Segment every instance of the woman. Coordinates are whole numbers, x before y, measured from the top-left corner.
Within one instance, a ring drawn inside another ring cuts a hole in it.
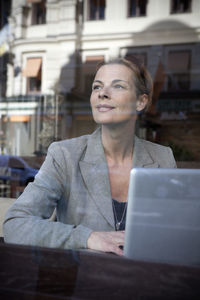
[[[134,135],[137,112],[143,111],[151,100],[152,90],[152,84],[150,76],[143,66],[121,59],[107,63],[100,64],[92,86],[91,104],[94,120],[101,125],[93,134],[59,142],[53,143],[49,148],[46,159],[35,179],[34,183],[30,183],[23,193],[9,210],[4,223],[4,237],[6,242],[49,247],[56,247],[68,249],[73,248],[86,248],[108,252],[112,252],[122,256],[122,250],[120,246],[124,244],[124,228],[130,170],[134,167],[160,167],[175,168],[176,164],[171,149],[139,139]],[[57,212],[57,222],[51,222],[49,219],[55,207]]]

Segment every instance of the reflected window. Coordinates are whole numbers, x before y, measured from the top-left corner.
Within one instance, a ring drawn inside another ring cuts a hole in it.
[[[191,12],[191,8],[192,0],[171,0],[171,14],[182,13],[184,13]]]
[[[27,92],[28,94],[33,93],[40,93],[41,91],[41,78],[33,77],[31,77],[27,79]]]
[[[41,76],[42,72],[42,58],[38,57],[36,58],[28,58],[26,64],[25,68],[23,71],[23,76],[27,77],[27,94],[36,94],[41,92],[42,78]]]
[[[94,78],[94,76],[96,72],[96,67],[99,62],[104,61],[104,56],[88,56],[87,58],[86,56],[86,61],[84,65],[83,65],[84,83],[84,94],[90,95],[90,94],[92,90],[92,85]]]
[[[147,0],[129,0],[128,3],[128,17],[133,17],[146,16]]]
[[[46,0],[32,0],[28,2],[32,2],[32,25],[36,25],[45,24],[46,22]]]
[[[88,0],[88,20],[104,20],[105,18],[105,11],[106,1],[104,0]]]
[[[145,64],[143,65],[147,66],[147,53],[143,52],[138,52],[134,53],[135,52],[131,53],[129,55],[129,53],[124,57],[127,59],[131,61],[135,62],[136,58],[141,64]]]
[[[168,55],[168,91],[185,91],[190,89],[190,70],[191,52],[189,51],[170,51]]]

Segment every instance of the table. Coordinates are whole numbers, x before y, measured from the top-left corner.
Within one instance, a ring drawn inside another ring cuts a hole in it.
[[[123,257],[119,257],[113,254],[105,254],[88,251],[63,250],[26,246],[22,246],[0,243],[0,299],[46,299],[88,299],[102,300],[111,299],[129,300],[132,299],[145,300],[149,299],[154,300],[164,300],[168,299],[173,300],[189,300],[200,299],[200,267],[181,266],[148,262],[142,262],[130,260]]]

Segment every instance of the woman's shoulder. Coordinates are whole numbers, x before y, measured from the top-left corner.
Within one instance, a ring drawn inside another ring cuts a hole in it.
[[[144,146],[150,148],[148,149],[153,149],[156,150],[154,149],[163,150],[161,151],[166,150],[168,151],[168,149],[170,149],[169,147],[153,142],[146,140],[136,137],[137,141],[143,144]]]
[[[59,141],[53,142],[49,147],[48,151],[58,151],[58,149],[62,150],[63,151],[70,151],[70,150],[74,152],[80,151],[85,148],[91,135],[82,135],[84,136],[76,137]]]
[[[48,153],[55,153],[62,152],[66,155],[69,154],[73,156],[80,156],[85,150],[88,146],[89,142],[90,143],[94,144],[99,138],[99,131],[97,130],[92,133],[93,134],[88,134],[77,137],[72,138],[54,142],[49,146]]]
[[[152,158],[154,162],[158,161],[159,166],[164,167],[176,167],[176,163],[174,158],[172,150],[170,147],[159,144],[136,137],[137,144],[140,145],[139,148],[140,151],[144,151]]]
[[[77,145],[82,145],[86,144],[91,135],[92,134],[86,134],[88,135],[84,135],[77,137],[72,138],[59,141],[52,143],[53,146],[66,147]]]

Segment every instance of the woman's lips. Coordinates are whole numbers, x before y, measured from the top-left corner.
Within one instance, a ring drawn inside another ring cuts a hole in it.
[[[97,108],[98,111],[101,112],[107,112],[113,109],[114,109],[114,107],[109,105],[98,105]]]

